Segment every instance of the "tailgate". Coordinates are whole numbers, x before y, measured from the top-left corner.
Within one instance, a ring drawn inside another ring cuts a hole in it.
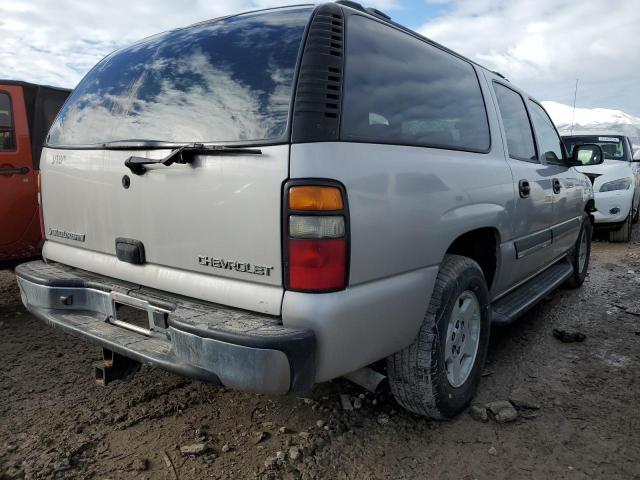
[[[198,156],[191,165],[150,166],[144,175],[134,175],[123,164],[131,155],[159,158],[167,154],[167,150],[136,151],[72,150],[45,149],[42,164],[44,219],[47,242],[45,253],[47,258],[114,277],[211,301],[278,315],[282,291],[281,226],[281,186],[288,174],[288,145],[262,147],[262,155]],[[134,265],[117,260],[115,248],[117,237],[138,240],[144,245],[146,265]],[[128,189],[122,185],[125,175],[130,181]],[[205,284],[214,290],[202,289]],[[216,277],[214,281],[205,277]]]
[[[43,254],[50,259],[76,267],[166,291],[236,307],[278,315],[282,298],[281,188],[288,175],[289,149],[289,114],[293,96],[293,86],[305,30],[314,7],[300,6],[260,11],[220,18],[150,37],[105,57],[83,78],[61,110],[50,131],[42,159],[42,199],[46,240]],[[181,163],[147,165],[144,172],[126,167],[125,161],[133,156],[145,159],[165,159],[173,148],[200,145]],[[134,258],[116,255],[116,239],[122,239],[136,255],[144,249],[145,263],[133,265]]]

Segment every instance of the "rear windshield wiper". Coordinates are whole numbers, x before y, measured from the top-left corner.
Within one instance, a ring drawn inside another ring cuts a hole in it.
[[[235,147],[220,145],[188,144],[176,148],[163,158],[157,159],[152,159],[136,156],[129,157],[125,162],[125,166],[130,169],[133,174],[140,175],[144,174],[147,170],[146,165],[157,164],[161,164],[168,167],[174,163],[182,164],[191,163],[196,155],[200,154],[211,155],[239,154],[259,155],[263,153],[260,149]]]

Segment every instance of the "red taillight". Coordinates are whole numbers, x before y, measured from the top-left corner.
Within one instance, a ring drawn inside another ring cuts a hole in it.
[[[338,290],[345,287],[346,273],[346,239],[329,240],[289,239],[289,287],[294,290],[309,291],[319,291]]]
[[[348,273],[348,220],[346,198],[343,187],[332,183],[334,182],[307,184],[303,181],[295,181],[288,185],[285,191],[285,204],[286,208],[285,221],[285,255],[286,287],[291,290],[316,293],[336,291],[346,288]]]
[[[41,194],[41,177],[40,172],[36,172],[36,188],[38,208],[38,213],[40,230],[41,238],[45,240],[45,231],[44,227],[43,214]]]

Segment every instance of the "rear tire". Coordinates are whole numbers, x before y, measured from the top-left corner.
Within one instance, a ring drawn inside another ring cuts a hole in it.
[[[573,273],[565,283],[568,288],[577,288],[581,286],[585,279],[588,271],[591,250],[592,226],[589,218],[584,218],[578,237],[574,246],[568,255],[570,261],[573,268]]]
[[[490,316],[488,288],[482,271],[477,263],[469,258],[456,255],[446,255],[440,267],[429,306],[417,337],[411,345],[387,358],[387,368],[391,390],[397,402],[406,409],[417,414],[437,419],[452,417],[466,408],[475,395],[487,353],[490,329]]]
[[[636,224],[639,222],[640,218],[640,205],[637,205],[639,206],[635,209],[635,213],[632,218],[632,224]]]
[[[622,243],[623,242],[629,242],[631,238],[632,226],[633,226],[632,217],[632,213],[630,210],[629,214],[623,224],[619,229],[610,231],[609,234],[609,238],[610,242]]]

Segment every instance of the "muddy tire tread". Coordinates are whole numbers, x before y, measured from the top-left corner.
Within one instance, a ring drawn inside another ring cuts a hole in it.
[[[444,419],[445,417],[438,407],[438,393],[432,384],[438,365],[431,361],[434,350],[437,346],[438,331],[436,321],[437,314],[441,306],[443,293],[448,282],[456,282],[462,272],[469,267],[474,268],[481,272],[479,265],[473,260],[467,257],[456,255],[446,255],[440,266],[429,305],[416,340],[408,347],[388,357],[387,362],[390,389],[397,402],[406,409],[414,413],[434,419]]]
[[[632,225],[631,213],[630,211],[629,215],[623,224],[622,227],[617,230],[613,230],[609,232],[609,238],[610,242],[619,243],[629,242],[631,237],[631,228],[628,227],[630,222]]]
[[[568,278],[564,284],[565,288],[575,289],[580,287],[584,281],[590,264],[591,240],[593,232],[593,228],[589,219],[585,218],[581,227],[580,234],[574,245],[568,255],[569,259],[571,262],[573,269],[572,275]],[[577,258],[578,252],[578,244],[585,230],[589,238],[589,257],[587,258],[584,275],[577,271],[578,262]]]

